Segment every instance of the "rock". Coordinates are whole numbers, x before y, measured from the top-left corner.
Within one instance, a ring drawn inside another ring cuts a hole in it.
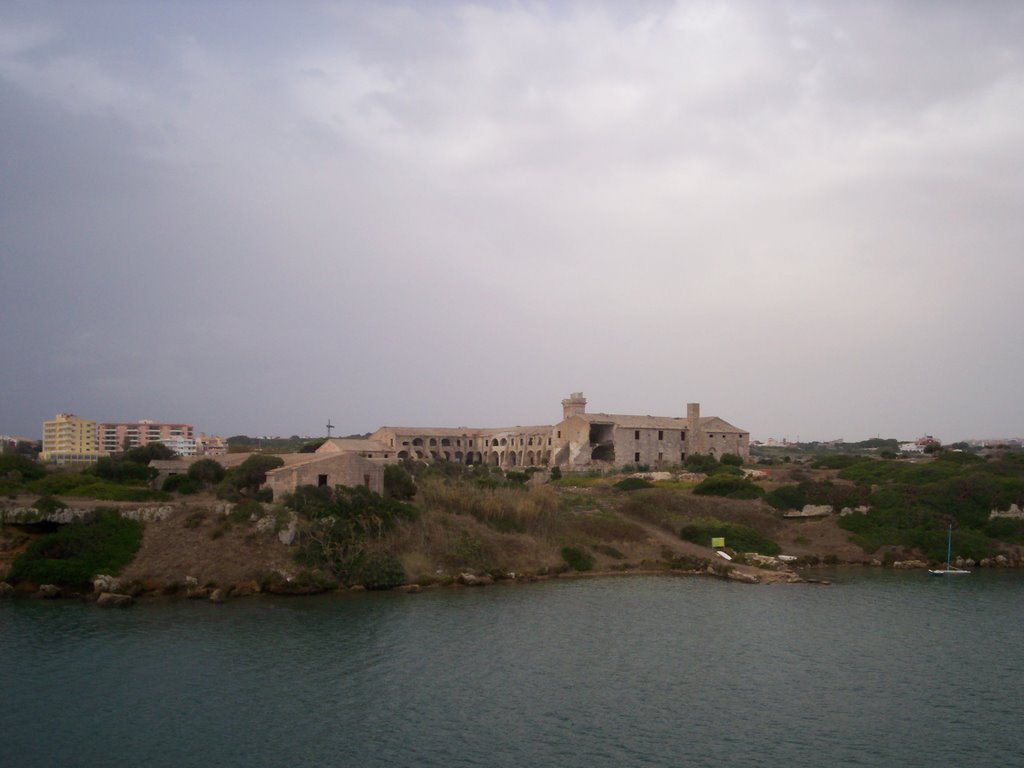
[[[493,583],[493,579],[489,576],[477,576],[474,574],[466,572],[468,573],[461,573],[457,579],[458,583],[467,586],[485,586]]]
[[[985,568],[992,567],[993,563],[992,558],[984,558],[980,561],[979,566]]]
[[[227,598],[223,590],[219,588],[212,590],[209,596],[209,601],[215,603],[222,603],[226,602]]]
[[[261,590],[259,584],[254,581],[248,581],[235,584],[230,591],[230,596],[235,597],[246,597],[260,592]]]
[[[297,533],[297,519],[296,515],[292,514],[286,527],[278,533],[279,542],[287,546],[291,546],[295,541]]]
[[[37,596],[44,599],[52,599],[60,597],[61,593],[60,588],[52,584],[45,584],[40,585],[36,593]]]
[[[97,593],[102,593],[106,592],[110,593],[117,592],[118,581],[114,576],[108,575],[98,575],[93,580],[93,590]]]
[[[187,590],[197,588],[198,586],[198,578],[191,576],[187,576],[184,580],[184,585]]]
[[[132,595],[107,592],[102,592],[95,601],[98,606],[123,608],[131,606],[134,602]]]
[[[359,592],[366,591],[366,587],[363,585],[351,585],[353,586],[349,587],[349,591],[355,591]]]
[[[730,580],[737,581],[742,583],[755,584],[760,583],[760,577],[754,574],[743,571],[736,568],[732,568],[726,572],[726,578]]]
[[[15,590],[13,586],[5,581],[0,582],[0,599],[13,597],[15,593]]]
[[[927,563],[920,560],[906,560],[902,561],[896,561],[892,564],[894,569],[908,569],[927,568]]]
[[[212,591],[210,588],[197,586],[187,589],[186,594],[186,598],[195,600],[202,599],[208,599]]]
[[[410,584],[403,587],[402,588],[403,591],[410,594],[421,593],[422,589],[419,584]]]
[[[965,567],[970,568],[975,567],[976,561],[972,558],[965,558],[964,563]]]
[[[1002,567],[1008,565],[1008,559],[1004,555],[1000,554],[994,558],[996,566]]]
[[[880,567],[883,565],[882,561],[881,561],[877,559],[873,559],[870,561],[870,565],[876,567]]]
[[[800,510],[789,510],[784,513],[784,518],[799,518],[822,517],[833,514],[833,507],[830,505],[813,505],[807,504]]]

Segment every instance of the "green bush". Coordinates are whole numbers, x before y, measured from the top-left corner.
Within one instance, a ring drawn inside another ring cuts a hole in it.
[[[560,467],[556,465],[551,469],[550,474],[550,479],[554,481],[562,479],[562,473]]]
[[[108,482],[94,482],[87,485],[78,486],[64,493],[63,495],[109,501],[130,501],[134,502],[155,501],[165,501],[171,498],[168,493],[137,487],[120,485]]]
[[[100,457],[86,472],[107,481],[119,483],[145,483],[155,475],[155,471],[150,469],[145,463],[139,463],[132,461],[109,457]]]
[[[817,469],[844,469],[860,462],[865,461],[865,457],[852,454],[837,454],[819,458],[812,462],[811,467]]]
[[[621,491],[631,491],[656,487],[650,482],[644,478],[636,477],[628,477],[612,485],[614,488]]]
[[[710,547],[713,538],[724,537],[726,546],[736,551],[755,552],[766,555],[778,555],[781,551],[780,546],[754,529],[741,524],[722,521],[714,519],[696,520],[682,527],[679,534],[682,539],[705,546]]]
[[[25,482],[42,478],[46,475],[46,470],[41,464],[26,457],[16,454],[0,454],[0,477],[14,473],[18,473],[17,478],[18,482]]]
[[[229,518],[232,522],[241,523],[247,523],[254,517],[257,519],[263,515],[263,507],[261,503],[253,499],[246,499],[236,504],[230,513]]]
[[[50,496],[44,495],[39,498],[32,506],[42,514],[47,514],[68,508],[66,504]]]
[[[195,494],[202,490],[202,482],[192,478],[188,475],[170,475],[165,479],[161,488],[165,492],[176,492],[182,494]]]
[[[762,488],[748,480],[727,475],[716,474],[709,477],[694,488],[692,493],[699,495],[721,496],[734,499],[752,499],[760,497],[764,492]]]
[[[737,454],[731,453],[723,453],[719,460],[721,464],[739,467],[743,465],[743,458]]]
[[[188,477],[193,480],[203,484],[215,485],[221,482],[225,476],[225,468],[215,460],[206,458],[196,461],[188,468]]]
[[[792,509],[800,510],[807,504],[806,495],[804,491],[800,485],[785,485],[774,489],[766,493],[764,497],[766,502],[774,508],[781,511]]]
[[[284,465],[284,461],[278,456],[259,454],[254,454],[244,460],[236,469],[232,475],[228,475],[236,489],[241,492],[255,493],[266,480],[266,472]]]
[[[566,546],[562,548],[561,552],[563,559],[568,566],[574,570],[582,572],[592,570],[594,566],[594,560],[592,556],[579,548]]]
[[[140,522],[121,518],[115,510],[99,510],[90,521],[62,526],[57,532],[40,537],[31,543],[26,550],[16,558],[8,575],[8,580],[12,582],[26,581],[38,584],[50,583],[60,585],[82,586],[101,573],[116,574],[132,560],[141,542],[143,526]]]
[[[687,456],[683,463],[684,468],[691,472],[697,472],[706,474],[710,474],[720,465],[713,455],[706,454],[692,454]]]
[[[382,590],[395,588],[406,583],[406,575],[402,564],[396,557],[380,552],[372,551],[361,555],[345,569],[340,575],[347,586],[361,585],[370,590]]]
[[[393,464],[385,467],[383,480],[385,495],[401,501],[411,500],[415,495],[417,487],[412,475],[401,465]]]

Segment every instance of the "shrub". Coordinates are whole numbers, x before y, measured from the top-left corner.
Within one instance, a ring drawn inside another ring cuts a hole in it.
[[[108,481],[122,483],[139,483],[148,481],[154,476],[154,472],[144,463],[109,457],[100,457],[86,472]]]
[[[48,583],[63,585],[84,585],[100,573],[116,574],[132,560],[140,544],[143,530],[142,523],[121,518],[115,510],[99,510],[91,521],[66,525],[54,533],[43,536],[31,543],[26,550],[16,558],[8,575],[8,580],[13,582],[26,581],[39,584]]]
[[[650,482],[644,478],[634,477],[628,477],[612,485],[614,488],[621,491],[630,491],[656,487]]]
[[[0,476],[8,475],[12,473],[18,473],[18,482],[29,481],[39,479],[46,475],[46,470],[41,464],[26,457],[16,454],[0,454]]]
[[[591,555],[576,547],[571,547],[567,546],[562,548],[561,552],[563,559],[568,566],[574,570],[582,572],[592,570],[594,565],[594,560]]]
[[[400,561],[394,556],[382,552],[370,551],[357,558],[344,572],[339,574],[347,585],[361,585],[370,590],[381,590],[394,588],[406,584],[406,574]]]
[[[192,478],[188,475],[169,475],[165,480],[161,488],[165,492],[176,492],[182,494],[194,494],[199,492],[202,488],[201,482]]]
[[[624,559],[625,555],[619,550],[611,545],[603,544],[594,544],[591,548],[595,551],[615,559]]]
[[[32,506],[42,514],[48,514],[62,509],[66,509],[67,505],[59,500],[47,495],[43,495]]]
[[[715,519],[696,520],[682,527],[679,534],[684,540],[710,547],[713,538],[724,537],[726,545],[735,551],[756,552],[767,555],[775,555],[781,552],[780,546],[754,529],[741,524],[727,522]]]
[[[417,488],[412,476],[403,466],[396,464],[385,466],[383,482],[386,496],[403,501],[412,499],[415,495]]]
[[[740,467],[743,465],[743,458],[737,454],[731,453],[724,453],[719,460],[721,464],[726,465]]]
[[[713,455],[706,454],[692,454],[687,456],[683,463],[684,468],[691,472],[697,472],[706,474],[710,474],[720,465]]]
[[[765,493],[762,488],[748,480],[727,475],[716,474],[709,477],[694,488],[693,493],[699,495],[721,496],[734,499],[750,499],[757,498]]]
[[[860,462],[865,461],[865,457],[851,454],[835,454],[837,455],[825,456],[817,459],[811,464],[812,468],[819,469],[844,469]]]
[[[788,485],[781,486],[765,494],[765,501],[774,508],[780,511],[790,509],[802,509],[807,503],[805,494],[800,485]]]
[[[228,516],[232,522],[243,523],[249,522],[253,517],[258,518],[262,516],[263,512],[263,506],[259,501],[252,499],[246,499],[236,504]]]
[[[562,478],[562,473],[560,467],[556,465],[551,469],[550,474],[550,480],[558,480]]]

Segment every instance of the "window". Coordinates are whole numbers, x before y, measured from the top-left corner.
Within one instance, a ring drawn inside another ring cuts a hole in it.
[[[658,435],[658,439],[659,441],[664,439],[664,435],[662,430],[659,430]]]
[[[318,477],[318,487],[323,487],[327,486],[328,482],[328,475],[324,474],[320,474]]]
[[[639,440],[640,436],[640,432],[639,430],[635,430],[634,433],[634,439]]]
[[[634,462],[639,463],[640,461],[640,454],[641,453],[637,452],[634,455]]]
[[[663,454],[664,453],[660,452],[658,454],[658,461],[661,462],[663,461]]]

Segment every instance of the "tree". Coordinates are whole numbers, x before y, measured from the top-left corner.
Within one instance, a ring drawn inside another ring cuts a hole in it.
[[[246,490],[254,492],[266,481],[266,473],[271,470],[284,465],[284,461],[280,457],[266,454],[254,454],[246,459],[237,469],[233,478],[234,485],[239,491]]]
[[[737,454],[731,453],[723,453],[719,461],[724,465],[736,466],[738,467],[743,465],[743,458]]]
[[[719,463],[713,455],[705,454],[691,454],[684,460],[684,466],[688,471],[710,474],[719,466]]]
[[[225,471],[224,467],[213,459],[201,459],[192,464],[189,468],[187,474],[190,479],[206,484],[216,484],[225,478]]]

